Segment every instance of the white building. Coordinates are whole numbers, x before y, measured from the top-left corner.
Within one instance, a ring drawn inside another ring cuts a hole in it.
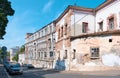
[[[25,64],[25,54],[19,54],[19,58],[18,63],[22,64],[20,65]]]
[[[54,22],[52,22],[50,23],[44,27],[33,33],[27,33],[26,37],[25,52],[26,56],[25,60],[26,58],[26,63],[31,64],[32,64],[36,67],[52,68],[53,68],[54,53],[55,43],[55,27]]]
[[[12,58],[13,60],[13,58],[19,50],[19,47],[17,46],[15,47],[10,49],[10,61],[13,62]]]

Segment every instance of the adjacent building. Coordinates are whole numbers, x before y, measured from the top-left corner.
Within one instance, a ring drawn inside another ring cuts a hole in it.
[[[13,62],[14,61],[13,58],[18,52],[20,48],[17,46],[15,47],[10,49],[10,61]]]
[[[18,63],[22,64],[21,65],[25,64],[25,54],[23,53],[19,54],[18,56],[19,60],[18,58]]]
[[[55,26],[54,22],[51,22],[51,23],[45,26],[39,30],[34,33],[27,33],[26,40],[25,48],[26,56],[26,63],[32,64],[36,67],[51,68],[53,68],[54,57],[55,49]]]

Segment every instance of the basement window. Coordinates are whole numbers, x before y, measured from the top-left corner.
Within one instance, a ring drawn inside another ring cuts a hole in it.
[[[97,58],[99,58],[99,47],[92,47],[91,49],[90,47],[91,58],[95,59],[94,58],[96,59]]]

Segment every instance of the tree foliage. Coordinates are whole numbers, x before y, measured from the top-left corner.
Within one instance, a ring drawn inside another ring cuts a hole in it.
[[[11,2],[10,2],[7,0],[0,0],[0,39],[3,39],[3,37],[6,33],[5,29],[6,31],[6,25],[7,27],[8,20],[7,16],[12,16],[14,13],[14,11],[11,7]]]
[[[24,53],[25,51],[25,46],[23,44],[20,49],[19,53]]]
[[[19,56],[17,55],[19,55],[17,51],[16,55],[11,59],[17,61],[18,63]]]

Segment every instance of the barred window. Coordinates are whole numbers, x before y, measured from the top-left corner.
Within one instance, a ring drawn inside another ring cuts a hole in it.
[[[90,49],[91,53],[91,58],[99,58],[99,48],[97,47],[93,48]]]

